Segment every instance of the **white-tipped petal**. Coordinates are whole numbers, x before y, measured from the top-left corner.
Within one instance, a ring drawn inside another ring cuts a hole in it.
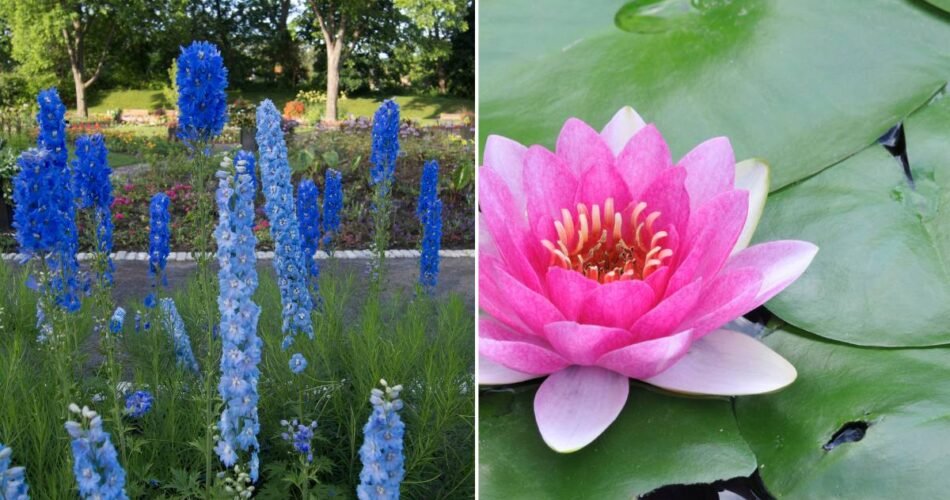
[[[480,355],[478,357],[478,385],[498,385],[513,384],[541,377],[542,375],[524,373],[510,369],[491,360]]]
[[[747,247],[751,241],[764,209],[769,190],[770,178],[770,170],[768,165],[759,159],[748,159],[735,164],[735,188],[749,191],[749,207],[746,221],[738,239],[732,251],[733,255]]]
[[[629,380],[626,376],[598,367],[574,365],[552,374],[540,385],[534,400],[535,415],[539,430],[546,444],[555,451],[562,453],[574,452],[588,445],[604,432],[620,413],[626,402],[629,390]]]
[[[619,155],[627,143],[632,138],[635,133],[645,126],[645,122],[635,110],[629,106],[625,106],[618,111],[603,129],[600,134],[615,156]]]
[[[742,333],[720,329],[694,342],[687,354],[673,366],[661,373],[644,381],[652,385],[675,392],[700,395],[738,396],[773,392],[791,384],[798,377],[795,368],[781,356],[759,341]]]

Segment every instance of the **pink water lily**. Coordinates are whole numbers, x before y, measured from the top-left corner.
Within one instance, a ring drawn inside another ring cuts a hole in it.
[[[616,418],[626,403],[631,378],[683,394],[746,395],[778,390],[794,381],[797,372],[786,360],[755,339],[721,327],[769,300],[803,274],[818,250],[814,244],[800,241],[776,241],[748,246],[763,209],[768,191],[768,166],[753,159],[736,164],[729,140],[720,137],[705,141],[674,164],[664,139],[654,125],[647,125],[631,107],[622,108],[600,133],[578,119],[567,120],[552,152],[540,146],[527,147],[500,136],[489,136],[479,174],[480,223],[479,266],[479,383],[488,385],[513,383],[546,376],[535,396],[534,411],[542,438],[554,451],[573,452],[595,440]]]

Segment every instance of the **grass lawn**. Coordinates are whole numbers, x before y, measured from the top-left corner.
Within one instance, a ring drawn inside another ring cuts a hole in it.
[[[419,121],[425,124],[432,124],[437,121],[440,113],[455,113],[474,110],[474,102],[470,99],[442,96],[424,96],[403,95],[394,97],[401,108],[403,117]],[[89,101],[91,114],[102,114],[111,109],[152,109],[158,106],[171,107],[164,99],[164,94],[159,90],[113,90],[94,94]],[[265,90],[243,91],[239,90],[229,91],[229,100],[240,98],[256,103],[266,98],[272,99],[280,110],[286,102],[293,99],[297,91],[286,89]],[[343,100],[339,103],[341,119],[349,115],[370,117],[386,96],[378,97],[357,97]]]

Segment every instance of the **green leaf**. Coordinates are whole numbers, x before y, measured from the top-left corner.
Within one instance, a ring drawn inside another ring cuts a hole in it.
[[[889,350],[845,345],[824,340],[796,330],[772,332],[764,342],[795,365],[800,376],[792,386],[774,394],[737,399],[736,410],[740,429],[758,459],[760,473],[770,492],[779,498],[945,498],[950,485],[950,456],[946,452],[946,443],[950,442],[950,384],[942,383],[950,378],[950,352],[943,348]],[[865,422],[868,426],[861,440],[841,443],[829,450],[824,447],[846,423]]]
[[[479,472],[480,497],[485,499],[584,498],[631,498],[667,484],[690,484],[748,475],[756,465],[750,450],[739,435],[729,401],[724,399],[692,399],[657,393],[635,385],[621,414],[605,433],[584,449],[572,454],[559,454],[548,448],[538,433],[533,411],[533,400],[537,385],[528,385],[506,390],[483,391],[480,396]]]
[[[564,120],[575,115],[599,129],[624,105],[631,105],[649,122],[656,122],[678,157],[709,137],[725,135],[732,141],[738,158],[760,157],[773,166],[772,190],[815,173],[869,145],[895,123],[928,100],[950,77],[950,27],[944,14],[911,1],[877,0],[862,1],[642,0],[624,6],[615,0],[555,0],[540,10],[534,0],[486,0],[480,3],[480,38],[491,42],[480,45],[480,134],[500,134],[527,144],[539,143],[551,147]]]
[[[925,0],[929,3],[936,7],[948,12],[950,12],[950,0]]]
[[[799,239],[815,243],[821,249],[809,269],[800,279],[768,304],[769,309],[786,321],[818,335],[858,345],[899,346],[920,346],[950,343],[950,98],[941,98],[914,115],[905,123],[906,145],[916,188],[912,190],[899,163],[882,147],[876,145],[814,177],[771,195],[754,239],[758,240]]]

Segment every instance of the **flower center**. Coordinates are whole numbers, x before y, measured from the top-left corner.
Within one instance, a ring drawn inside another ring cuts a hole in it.
[[[577,204],[576,217],[567,209],[561,209],[562,219],[554,222],[558,238],[555,243],[545,239],[541,243],[551,252],[551,266],[557,266],[579,272],[588,278],[604,284],[621,280],[645,279],[673,255],[673,251],[662,244],[669,234],[665,231],[656,231],[653,226],[661,215],[659,211],[648,212],[646,202],[637,202],[626,218],[622,212],[615,211],[613,198],[608,198],[602,208],[598,205]]]

